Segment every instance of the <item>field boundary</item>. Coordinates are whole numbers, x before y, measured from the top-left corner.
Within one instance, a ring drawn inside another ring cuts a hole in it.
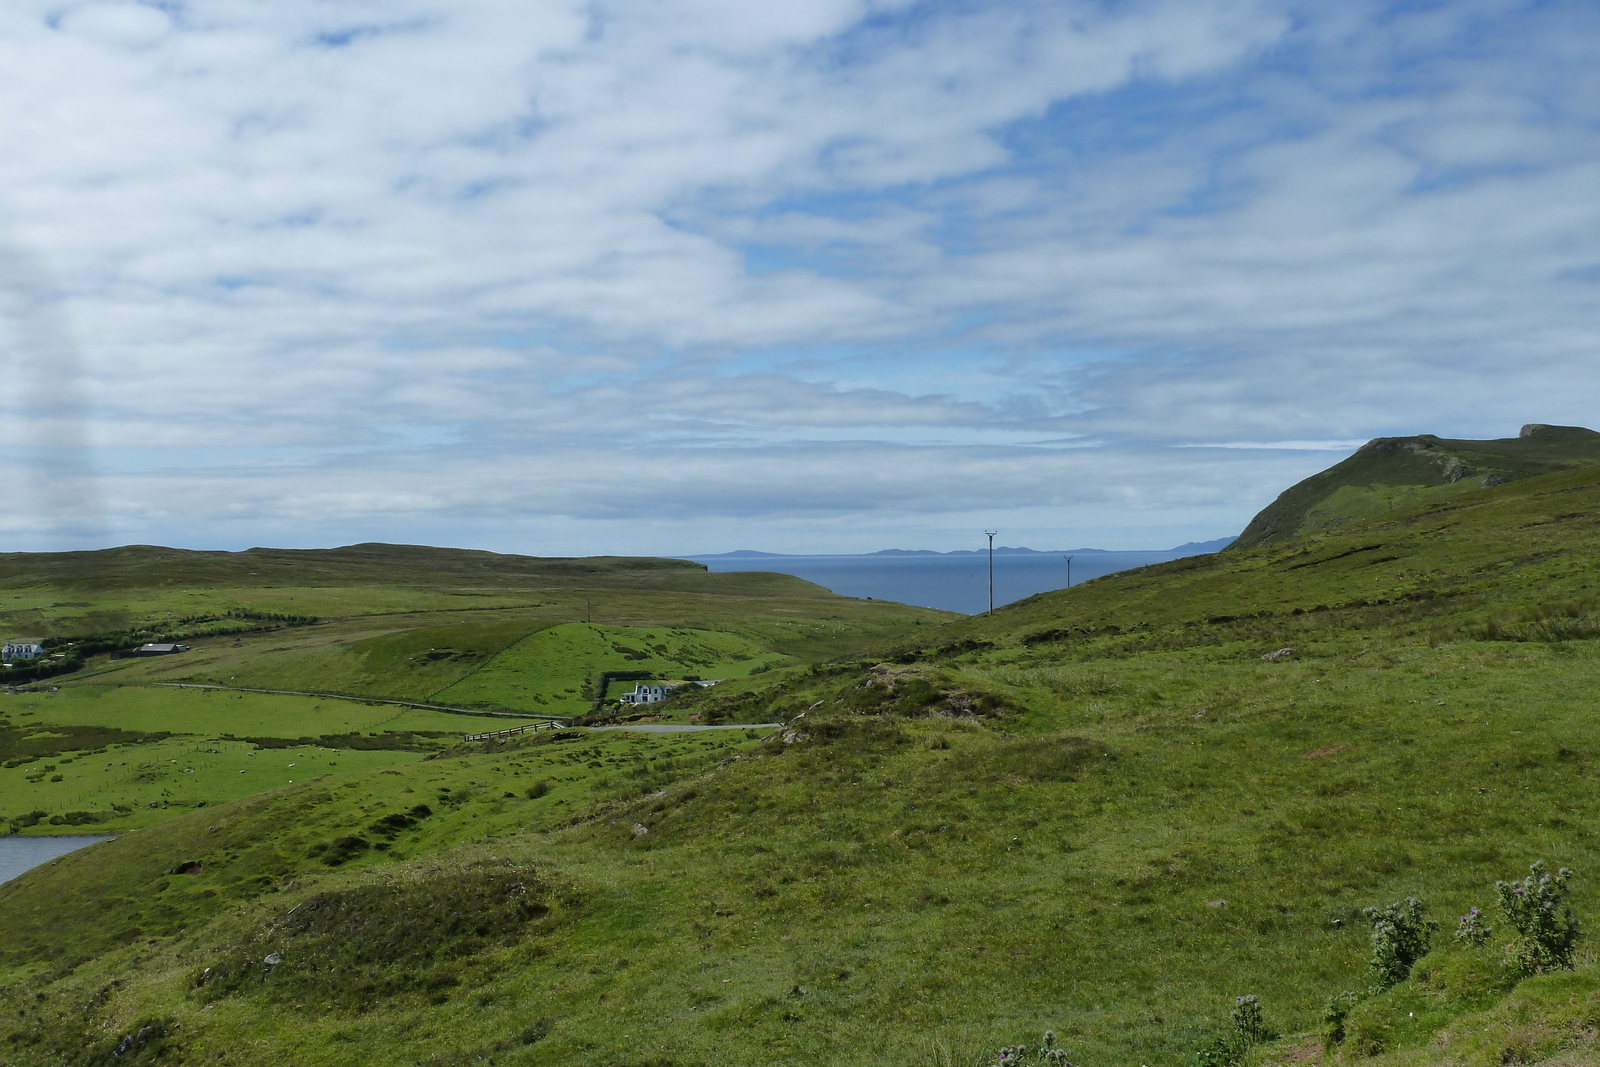
[[[523,719],[537,719],[554,722],[562,721],[549,716],[509,710],[495,710],[472,709],[412,701],[326,692],[226,686],[200,683],[153,683],[159,687],[257,693],[275,695],[295,695],[376,704],[380,704],[483,717],[509,717]]]
[[[477,734],[466,734],[463,740],[467,742],[474,742],[514,736],[526,732],[542,729],[563,729],[565,724],[559,721],[549,720],[497,731]]]

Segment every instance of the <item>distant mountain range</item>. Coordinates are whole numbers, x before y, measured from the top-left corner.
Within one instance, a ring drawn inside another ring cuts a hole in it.
[[[1054,550],[1040,550],[1024,547],[995,546],[994,555],[1081,555],[1097,554],[1142,555],[1171,558],[1181,556],[1196,555],[1220,551],[1235,540],[1232,536],[1203,542],[1190,542],[1172,549],[1160,550],[1111,550],[1095,548],[1085,548]],[[908,556],[962,556],[987,555],[987,548],[969,550],[957,550],[943,553],[930,550],[885,549],[870,553],[798,554],[742,550],[713,554],[699,554],[683,558],[695,560],[767,558],[813,558],[830,555],[903,557]]]

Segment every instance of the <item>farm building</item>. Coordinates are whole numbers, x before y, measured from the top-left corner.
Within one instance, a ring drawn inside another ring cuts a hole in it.
[[[112,653],[112,659],[136,658],[175,654],[188,651],[189,646],[176,643],[147,643],[135,649]]]
[[[625,693],[620,698],[622,702],[630,704],[646,704],[658,702],[665,699],[674,687],[655,683],[639,683],[631,693]]]

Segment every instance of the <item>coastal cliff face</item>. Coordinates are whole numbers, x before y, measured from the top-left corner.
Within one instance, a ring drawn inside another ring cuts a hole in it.
[[[1344,461],[1293,486],[1255,516],[1232,547],[1243,548],[1272,543],[1303,533],[1328,529],[1393,510],[1533,476],[1600,463],[1600,434],[1588,428],[1527,424],[1515,438],[1478,441],[1443,439],[1431,434],[1370,440]]]

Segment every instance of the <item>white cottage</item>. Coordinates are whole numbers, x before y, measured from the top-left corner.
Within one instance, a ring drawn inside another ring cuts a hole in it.
[[[43,646],[37,642],[10,640],[5,642],[0,652],[0,658],[7,662],[37,658],[45,654]]]
[[[658,702],[664,700],[671,691],[673,687],[655,683],[648,684],[638,683],[634,691],[622,695],[620,699],[625,703],[632,704],[646,704]]]

